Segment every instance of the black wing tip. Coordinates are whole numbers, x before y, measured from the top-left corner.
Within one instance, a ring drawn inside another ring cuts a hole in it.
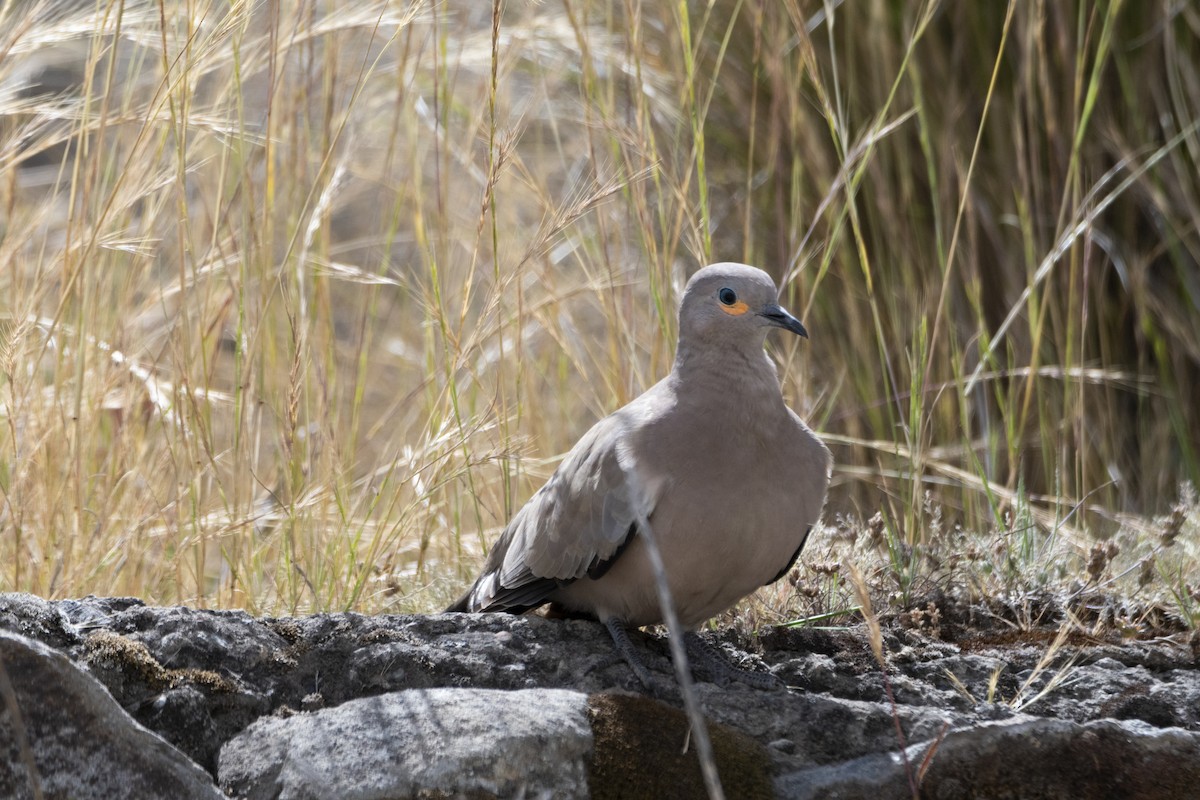
[[[470,613],[469,600],[471,592],[468,590],[455,602],[445,609],[445,613]]]
[[[514,587],[500,586],[497,592],[483,605],[473,605],[472,600],[474,585],[451,605],[445,609],[445,613],[487,613],[500,612],[514,614],[522,614],[539,607],[550,601],[548,595],[565,582],[553,579],[540,578]]]

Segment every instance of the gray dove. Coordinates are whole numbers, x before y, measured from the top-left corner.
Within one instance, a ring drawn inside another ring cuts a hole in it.
[[[808,338],[802,323],[777,303],[777,289],[767,272],[743,264],[719,263],[700,269],[686,285],[679,313],[679,342],[671,373],[631,402],[594,425],[573,447],[550,478],[514,516],[489,553],[480,577],[448,611],[522,613],[551,602],[554,614],[592,617],[606,624],[619,650],[645,685],[651,686],[649,673],[635,654],[625,629],[663,622],[646,540],[639,533],[638,518],[647,519],[663,558],[670,591],[680,621],[689,631],[761,587],[782,578],[795,563],[823,506],[833,464],[829,450],[784,402],[775,365],[764,351],[766,332],[774,326]],[[711,666],[713,651],[694,638],[687,640]]]

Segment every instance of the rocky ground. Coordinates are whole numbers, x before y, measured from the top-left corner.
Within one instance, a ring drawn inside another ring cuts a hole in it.
[[[625,664],[614,657],[608,634],[596,623],[500,615],[364,616],[350,613],[274,619],[237,612],[148,607],[133,599],[44,600],[27,595],[0,595],[0,797],[106,797],[389,798],[422,797],[703,797],[705,790],[678,697],[646,697]],[[870,651],[865,630],[773,629],[750,641],[728,631],[711,637],[736,662],[777,675],[790,688],[777,691],[697,683],[727,797],[911,798],[915,783],[926,797],[1194,797],[1200,781],[1200,637],[1168,625],[1142,627],[1139,639],[1059,632],[1063,613],[1047,601],[1041,609],[959,608],[943,600],[884,623],[887,674]],[[668,684],[671,672],[666,639],[645,635],[635,638],[649,666]]]

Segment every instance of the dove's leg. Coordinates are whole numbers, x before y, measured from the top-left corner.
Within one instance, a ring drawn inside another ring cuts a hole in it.
[[[764,690],[786,689],[786,684],[772,674],[743,669],[732,664],[721,650],[708,642],[693,630],[684,633],[684,640],[693,669],[693,675],[698,666],[715,684],[725,687],[735,680],[753,688]],[[656,696],[663,696],[668,691],[652,675],[641,659],[622,621],[611,616],[604,622],[612,638],[617,652],[626,662],[647,691]]]
[[[617,651],[630,667],[644,687],[651,693],[657,693],[659,689],[649,670],[641,660],[630,638],[623,622],[615,617],[609,617],[604,623],[612,638]]]
[[[701,666],[713,682],[723,687],[735,680],[753,688],[768,690],[776,690],[786,688],[785,684],[773,674],[752,671],[741,668],[732,664],[721,650],[704,639],[695,631],[687,631],[685,635],[685,642],[689,656],[695,666]]]

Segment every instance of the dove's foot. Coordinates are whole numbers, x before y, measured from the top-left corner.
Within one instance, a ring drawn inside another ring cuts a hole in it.
[[[737,681],[753,688],[764,690],[780,690],[788,688],[783,681],[771,673],[746,670],[731,663],[723,651],[707,641],[696,632],[688,631],[685,635],[685,642],[689,656],[693,664],[693,675],[698,666],[713,683],[726,688],[732,681]]]
[[[653,676],[642,660],[630,638],[624,623],[618,619],[610,617],[604,624],[608,630],[614,643],[616,650],[629,666],[648,693],[656,697],[663,698],[671,696],[672,692],[667,686]]]

